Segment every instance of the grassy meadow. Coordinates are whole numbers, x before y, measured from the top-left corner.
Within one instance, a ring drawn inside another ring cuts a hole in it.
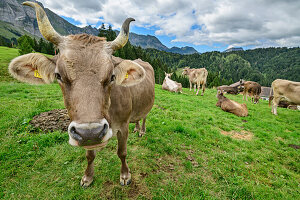
[[[63,99],[59,86],[55,84],[37,86],[18,82],[9,77],[7,67],[10,60],[18,55],[18,50],[0,47],[0,186],[0,199],[299,199],[300,163],[300,156],[299,149],[291,148],[289,144],[300,145],[300,111],[278,108],[278,116],[271,115],[271,110],[268,106],[268,102],[262,101],[257,105],[246,102],[249,112],[249,117],[238,117],[230,113],[225,112],[215,105],[217,101],[215,89],[207,89],[204,96],[195,96],[194,92],[184,89],[184,94],[177,94],[163,91],[160,85],[156,85],[155,90],[156,94],[154,106],[147,119],[147,131],[145,137],[139,138],[134,132],[129,135],[127,161],[132,173],[132,181],[131,185],[123,187],[119,185],[119,174],[121,163],[116,153],[117,149],[117,142],[116,138],[111,139],[107,147],[98,153],[95,162],[95,172],[94,183],[86,189],[81,187],[79,183],[87,164],[84,149],[73,147],[68,144],[68,133],[58,131],[46,133],[34,129],[28,124],[32,117],[42,112],[64,108]],[[242,96],[227,95],[227,97],[241,103]],[[130,124],[130,132],[134,130],[134,124]]]

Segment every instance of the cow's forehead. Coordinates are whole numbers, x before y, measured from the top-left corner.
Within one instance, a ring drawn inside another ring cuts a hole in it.
[[[58,62],[58,66],[59,70],[64,70],[68,77],[72,79],[76,79],[74,78],[79,76],[76,75],[82,74],[81,75],[90,73],[93,74],[97,74],[98,78],[103,79],[107,76],[111,74],[113,70],[113,65],[111,55],[107,52],[103,46],[102,42],[95,43],[89,44],[91,43],[83,43],[80,41],[76,41],[72,42],[67,42],[70,44],[64,47],[60,53],[60,62]]]

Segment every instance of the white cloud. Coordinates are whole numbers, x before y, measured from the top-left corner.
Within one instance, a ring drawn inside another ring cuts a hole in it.
[[[103,22],[112,24],[114,28],[120,27],[124,19],[128,17],[133,17],[137,20],[133,25],[145,27],[155,27],[157,35],[162,35],[175,36],[174,42],[185,42],[197,45],[208,45],[212,46],[216,43],[227,45],[240,46],[245,46],[249,45],[258,47],[261,46],[300,46],[300,1],[298,0],[225,0],[152,0],[87,0],[83,1],[71,0],[41,0],[45,7],[49,8],[57,14],[72,18],[83,25],[90,24],[95,25],[99,22]]]

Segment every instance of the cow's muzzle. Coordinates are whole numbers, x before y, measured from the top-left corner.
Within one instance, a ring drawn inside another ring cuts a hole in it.
[[[69,138],[69,143],[74,146],[82,146],[86,148],[93,147],[97,147],[102,145],[100,144],[106,144],[109,139],[111,138],[112,134],[112,132],[106,119],[101,119],[103,120],[99,123],[83,123],[71,122],[68,128]]]

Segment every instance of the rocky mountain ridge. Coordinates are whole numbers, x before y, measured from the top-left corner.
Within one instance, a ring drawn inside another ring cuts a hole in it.
[[[41,38],[42,36],[38,28],[34,9],[21,4],[26,0],[0,0],[0,35],[8,39],[17,38],[25,34],[29,35],[34,37]],[[194,48],[190,47],[181,47],[183,48],[175,47],[169,48],[162,44],[159,39],[154,36],[148,35],[140,35],[135,33],[131,33],[129,39],[132,45],[139,46],[143,48],[152,48],[164,51],[182,54],[189,54],[198,53]],[[83,28],[78,27],[70,23],[47,8],[44,8],[42,4],[37,1],[33,0],[35,2],[39,3],[44,9],[52,25],[56,31],[62,35],[76,34],[85,33],[94,35],[98,35],[99,32],[97,28],[94,28],[90,26],[87,26]]]

